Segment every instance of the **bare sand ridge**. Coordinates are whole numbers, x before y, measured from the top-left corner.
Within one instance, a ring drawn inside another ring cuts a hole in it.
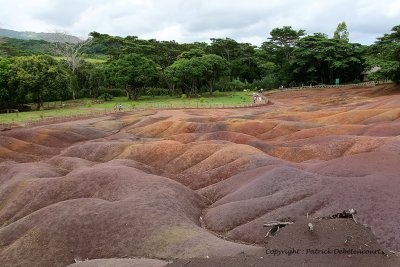
[[[144,111],[112,115],[108,117],[32,127],[19,128],[0,132],[0,262],[5,266],[163,266],[174,260],[171,266],[263,266],[267,263],[290,266],[309,265],[346,266],[357,263],[373,266],[398,266],[400,260],[387,250],[400,251],[400,88],[387,85],[368,88],[346,88],[279,92],[268,95],[271,105],[252,108],[209,110],[172,110]],[[307,249],[380,249],[390,255],[324,255],[320,254],[277,257],[266,254],[265,248],[286,249],[292,247]],[[286,218],[295,223],[282,229],[277,235],[265,238],[267,229],[262,225],[266,222]],[[331,215],[350,208],[357,209],[357,224],[351,219],[314,219]],[[312,233],[307,226],[311,221],[316,227]]]

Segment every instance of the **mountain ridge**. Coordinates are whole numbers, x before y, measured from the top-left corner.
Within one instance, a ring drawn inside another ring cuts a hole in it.
[[[29,31],[18,31],[2,28],[0,28],[0,36],[1,36],[18,39],[27,40],[42,40],[50,42],[62,42],[77,43],[81,41],[81,39],[75,36],[63,33],[48,33],[40,32],[40,33]]]

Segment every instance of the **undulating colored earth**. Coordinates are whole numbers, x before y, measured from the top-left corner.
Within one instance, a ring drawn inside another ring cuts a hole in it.
[[[400,89],[390,84],[366,88],[314,89],[278,92],[267,95],[270,104],[253,108],[217,109],[147,110],[76,121],[30,127],[22,127],[0,132],[0,266],[235,266],[264,266],[268,263],[289,266],[377,266],[400,266],[399,257],[390,251],[400,251]],[[351,255],[345,253],[338,255],[317,253],[310,255],[275,256],[266,253],[266,249],[290,249],[339,249],[382,250],[385,254]],[[271,236],[266,237],[268,230],[264,223],[277,220],[294,222]],[[356,209],[355,219],[333,219],[328,217],[348,209]],[[308,223],[313,223],[314,231],[309,230]]]

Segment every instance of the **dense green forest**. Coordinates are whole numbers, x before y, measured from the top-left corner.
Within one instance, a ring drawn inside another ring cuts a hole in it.
[[[201,42],[182,44],[172,41],[144,40],[134,36],[118,37],[92,32],[88,40],[77,43],[53,43],[35,40],[21,40],[2,37],[0,41],[0,110],[11,109],[24,109],[26,103],[36,103],[39,110],[45,101],[65,100],[86,97],[107,99],[113,96],[125,96],[136,101],[141,95],[182,95],[196,97],[200,94],[211,94],[215,91],[252,90],[315,84],[334,84],[337,78],[342,83],[352,83],[362,81],[362,71],[377,67],[381,69],[368,77],[373,80],[385,80],[400,81],[400,26],[395,26],[392,31],[377,39],[374,44],[367,46],[349,42],[347,27],[344,22],[339,24],[332,38],[322,33],[307,34],[303,29],[296,30],[289,26],[273,29],[268,39],[258,47],[248,43],[241,43],[229,38],[212,38],[209,43]]]

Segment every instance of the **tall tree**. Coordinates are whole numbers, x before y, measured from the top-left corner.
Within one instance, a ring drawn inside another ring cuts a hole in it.
[[[96,64],[88,62],[82,59],[76,72],[76,77],[77,87],[81,88],[81,92],[88,97],[98,97],[99,88],[105,85],[105,77],[103,64]]]
[[[364,61],[363,56],[363,47],[359,44],[349,43],[334,39],[330,39],[324,34],[315,34],[302,38],[298,43],[298,45],[294,51],[291,66],[297,82],[316,82],[328,84],[333,83],[336,78],[340,78],[344,82],[351,82],[357,78],[358,80],[363,69],[363,65]]]
[[[210,70],[206,73],[209,75],[207,80],[208,80],[209,93],[212,94],[213,91],[216,83],[221,77],[228,76],[230,73],[229,65],[227,61],[223,58],[217,55],[211,54],[207,54],[209,55],[205,55],[200,58],[204,63],[210,66]]]
[[[349,40],[349,31],[348,33],[346,22],[343,21],[338,24],[335,33],[334,31],[334,36],[333,38],[338,40],[342,40],[348,42]]]
[[[112,85],[124,87],[127,93],[129,99],[137,100],[145,87],[155,85],[159,78],[159,69],[155,62],[141,55],[135,54],[128,54],[126,55],[120,55],[118,59],[110,62],[106,68],[106,74],[109,81]]]
[[[57,50],[63,57],[69,68],[74,75],[77,74],[77,70],[81,62],[82,50],[85,46],[89,45],[92,41],[92,40],[93,39],[89,38],[86,40],[75,43],[61,42],[57,42],[56,44]],[[74,87],[72,90],[72,96],[74,100],[76,97],[76,91]]]
[[[184,94],[193,94],[197,93],[199,88],[205,83],[207,78],[211,75],[211,64],[203,60],[199,57],[194,57],[190,59],[182,58],[176,61],[170,66],[165,69],[165,74],[167,78],[170,82],[174,82],[178,86],[179,86]]]
[[[45,100],[59,100],[63,95],[68,94],[69,86],[69,74],[56,60],[49,56],[32,56],[28,57],[20,57],[16,58],[10,69],[9,74],[8,83],[11,88],[23,95],[31,94],[33,101],[35,101],[37,105],[37,110],[40,110]]]
[[[294,47],[296,43],[301,37],[305,35],[305,30],[299,29],[301,30],[295,30],[290,26],[285,26],[281,28],[274,28],[270,33],[271,37],[268,38],[272,44],[276,45],[276,46],[281,48],[284,54],[286,60],[289,60]]]
[[[219,38],[212,38],[210,46],[206,48],[206,52],[210,54],[214,54],[223,57],[227,61],[231,70],[231,79],[238,79],[242,81],[247,81],[251,82],[255,79],[258,79],[260,76],[260,71],[259,67],[257,63],[256,54],[256,48],[254,45],[247,43],[239,43],[232,39],[228,38],[223,39]]]
[[[10,72],[13,61],[13,59],[7,58],[0,58],[0,108],[6,108],[7,110],[13,107],[19,102],[17,98],[16,91],[11,89],[8,83],[9,72]]]
[[[290,70],[290,62],[293,56],[293,52],[296,45],[300,38],[305,35],[305,30],[296,30],[289,26],[285,26],[280,28],[274,28],[270,33],[269,41],[263,43],[260,48],[260,52],[258,52],[258,57],[265,61],[274,63],[276,67],[276,72],[277,80],[283,85],[287,85],[293,79],[292,74]]]
[[[209,47],[207,47],[207,52],[211,54],[215,54],[220,56],[222,57],[229,62],[232,60],[237,59],[239,55],[240,45],[238,42],[232,39],[228,38],[223,39],[221,38],[211,38],[211,43]]]
[[[378,80],[386,79],[390,79],[395,82],[400,83],[400,24],[392,28],[392,32],[381,37],[370,47],[367,59],[368,67],[378,67],[381,69],[379,71],[373,74],[370,78]]]

